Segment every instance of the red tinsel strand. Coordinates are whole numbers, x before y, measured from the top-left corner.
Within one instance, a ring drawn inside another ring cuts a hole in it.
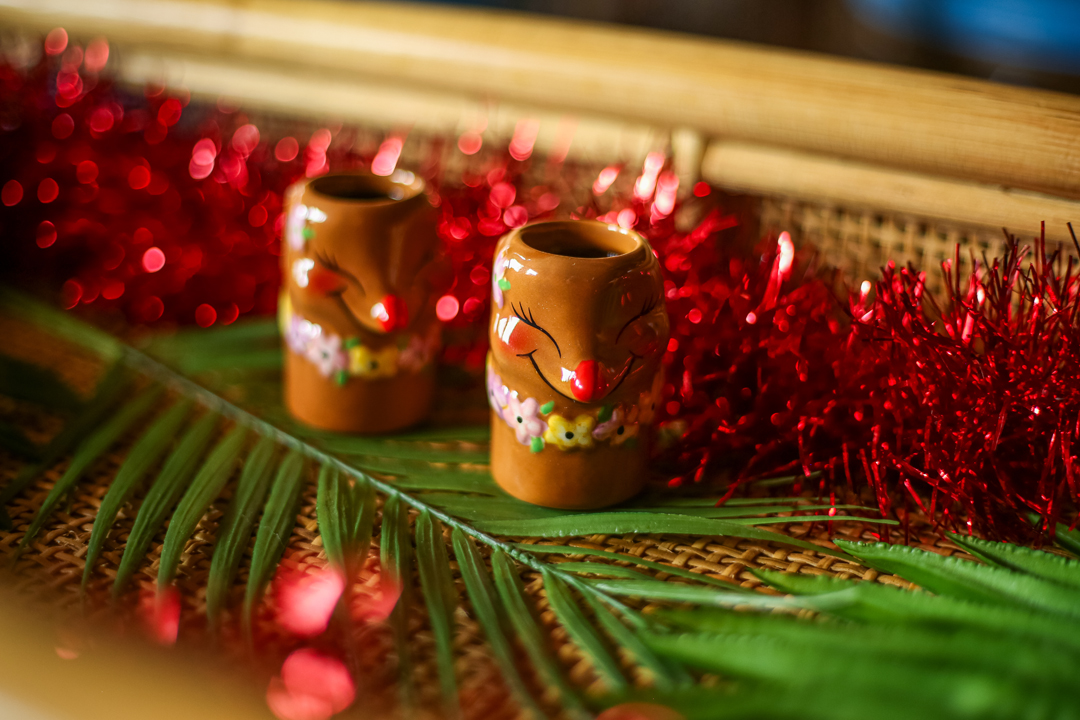
[[[290,125],[272,139],[236,108],[189,105],[186,94],[150,88],[141,96],[124,95],[79,54],[52,55],[25,70],[0,62],[0,160],[5,168],[0,220],[14,257],[10,267],[54,278],[66,306],[92,305],[113,309],[135,323],[208,325],[273,312],[280,281],[277,256],[282,192],[294,179],[351,167],[390,171],[418,143],[409,164],[432,184],[449,271],[439,291],[449,341],[442,361],[475,370],[484,359],[492,249],[499,235],[529,220],[553,216],[591,217],[639,230],[649,238],[665,272],[665,296],[672,324],[661,405],[661,450],[655,462],[673,485],[729,478],[728,498],[749,481],[788,472],[815,478],[818,494],[864,494],[888,514],[902,497],[946,528],[1010,539],[1030,539],[1040,531],[1027,518],[1035,512],[1051,534],[1058,521],[1075,524],[1079,488],[1073,451],[1080,432],[1080,333],[1077,329],[1078,281],[1072,261],[1039,238],[1029,249],[1010,237],[999,259],[975,261],[962,273],[960,249],[943,267],[946,291],[938,298],[927,289],[926,272],[887,265],[878,281],[848,295],[818,264],[810,248],[797,249],[785,233],[748,252],[729,241],[740,219],[717,208],[686,232],[676,228],[678,181],[661,153],[650,153],[636,176],[621,164],[590,172],[557,158],[533,165],[534,128],[525,121],[507,147],[484,146],[482,131],[470,131],[454,142],[412,140],[401,133],[378,137],[336,127]]]

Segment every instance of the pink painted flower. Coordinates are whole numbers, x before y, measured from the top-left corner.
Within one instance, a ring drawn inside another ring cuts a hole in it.
[[[489,362],[487,369],[487,383],[489,403],[496,413],[502,416],[503,410],[508,404],[508,390],[502,383],[501,379],[492,369]]]
[[[315,339],[321,335],[321,328],[293,313],[290,318],[285,333],[285,340],[291,350],[296,353],[306,355],[309,346]]]
[[[348,370],[348,357],[342,349],[342,342],[341,337],[335,334],[320,334],[311,341],[306,350],[307,357],[316,365],[323,376],[330,377],[339,371]]]
[[[519,442],[526,445],[530,445],[533,438],[542,437],[547,429],[547,423],[539,417],[539,403],[533,398],[529,398],[523,401],[519,400],[515,393],[508,396],[508,405],[503,411],[503,418],[514,431]]]
[[[505,276],[508,263],[506,252],[502,251],[494,260],[492,274],[492,287],[493,297],[497,306],[501,309],[504,305],[504,285],[506,285]]]
[[[304,249],[306,242],[304,235],[308,208],[304,205],[300,203],[296,203],[291,207],[286,220],[286,227],[285,231],[286,239],[293,250],[300,251]]]
[[[432,325],[426,336],[416,335],[410,336],[408,344],[401,351],[398,357],[398,366],[413,372],[419,372],[433,361],[438,350],[440,342],[440,330],[438,325]]]
[[[637,406],[632,406],[628,414],[621,405],[614,409],[610,418],[606,421],[597,425],[593,432],[593,437],[598,440],[605,441],[610,440],[612,444],[619,445],[638,434],[639,428],[637,421],[639,412]]]

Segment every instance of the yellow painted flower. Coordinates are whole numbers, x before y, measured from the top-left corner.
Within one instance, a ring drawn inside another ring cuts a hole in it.
[[[287,292],[283,290],[279,295],[278,316],[279,329],[282,336],[286,335],[288,331],[292,316],[292,310],[291,299]]]
[[[592,433],[596,419],[588,415],[580,415],[571,420],[552,413],[547,419],[548,427],[544,434],[544,443],[553,444],[565,451],[577,447],[592,447],[594,443]]]
[[[394,345],[390,345],[380,350],[375,350],[363,344],[349,348],[349,374],[370,379],[395,376],[397,369],[398,350]]]

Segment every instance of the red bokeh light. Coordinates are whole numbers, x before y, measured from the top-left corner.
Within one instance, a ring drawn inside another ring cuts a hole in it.
[[[166,257],[164,252],[158,247],[151,247],[144,252],[142,259],[142,265],[145,271],[149,273],[153,273],[157,272],[163,268],[166,262]]]
[[[293,652],[283,664],[280,678],[274,678],[267,689],[267,704],[276,717],[282,720],[324,720],[346,709],[354,702],[356,695],[355,684],[343,662],[336,657],[308,648],[303,648]]]
[[[444,295],[436,302],[436,314],[439,319],[444,322],[448,322],[456,317],[459,311],[459,301],[453,295]]]
[[[39,248],[47,248],[53,245],[57,238],[57,234],[54,223],[48,221],[42,221],[38,226],[36,233],[36,243]]]
[[[99,72],[104,68],[108,61],[109,55],[109,44],[105,38],[101,37],[92,40],[87,46],[85,54],[85,61],[86,69],[91,72]]]
[[[480,134],[473,132],[466,132],[461,135],[458,141],[458,147],[461,152],[466,155],[474,155],[482,148],[483,140]]]
[[[56,200],[59,194],[59,187],[56,181],[51,178],[45,178],[39,184],[37,191],[37,196],[40,202],[47,204]]]
[[[128,181],[131,188],[137,190],[146,188],[150,184],[151,176],[151,172],[146,166],[138,165],[131,170],[128,177]]]
[[[286,630],[296,635],[307,637],[318,635],[326,630],[332,614],[345,587],[345,581],[341,573],[333,569],[325,569],[314,572],[282,577],[279,586],[279,598],[278,623]]]
[[[22,200],[24,192],[21,184],[16,180],[12,179],[5,183],[0,194],[0,200],[6,206],[13,206],[17,204]]]
[[[46,53],[50,55],[58,55],[64,51],[68,44],[68,35],[65,29],[61,27],[57,27],[50,31],[45,38],[44,47]]]
[[[55,138],[62,140],[68,138],[73,132],[75,125],[74,121],[69,113],[62,113],[53,120],[51,127],[52,133]]]
[[[294,160],[297,156],[299,152],[299,143],[295,138],[287,136],[279,140],[275,148],[274,157],[281,162],[288,162]]]
[[[195,311],[195,320],[198,325],[205,328],[213,325],[217,318],[217,312],[211,305],[204,303],[198,306]]]
[[[76,165],[76,176],[79,182],[83,184],[89,184],[95,181],[98,175],[99,171],[97,164],[91,160],[85,160]]]

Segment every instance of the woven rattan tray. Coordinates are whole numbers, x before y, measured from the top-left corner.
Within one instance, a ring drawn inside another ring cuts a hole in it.
[[[19,542],[51,487],[66,467],[67,459],[60,461],[8,506],[15,528],[0,535],[0,552],[10,564],[6,586],[67,618],[79,616],[103,623],[131,624],[138,615],[139,600],[152,592],[163,533],[156,537],[133,587],[114,605],[109,604],[109,589],[139,500],[126,507],[109,539],[84,601],[78,595],[88,537],[100,502],[128,449],[123,443],[99,462],[24,553],[18,554]],[[826,555],[772,543],[726,538],[629,534],[618,536],[599,535],[560,539],[515,538],[522,542],[560,543],[648,559],[658,564],[751,587],[760,586],[760,581],[748,571],[756,568],[863,580],[909,587],[905,580]],[[450,563],[462,600],[454,619],[455,664],[464,711],[467,717],[516,717],[520,712],[498,671],[497,665],[469,607],[455,560]],[[177,581],[182,601],[181,644],[197,650],[212,648],[205,621],[205,585],[216,528],[230,497],[228,489],[206,514],[185,548]],[[62,341],[9,315],[0,318],[0,332],[7,340],[6,353],[56,370],[67,382],[85,394],[104,368],[101,360],[85,350]],[[356,638],[368,710],[392,710],[395,686],[393,641],[387,629],[373,625]],[[417,699],[421,707],[437,714],[439,694],[433,642],[423,601],[412,591],[407,613]],[[558,659],[572,683],[587,691],[598,682],[593,669],[549,610],[540,574],[525,572],[526,590],[540,615]],[[283,570],[311,571],[327,564],[317,527],[313,476],[308,482],[297,523],[282,564]],[[274,596],[267,596],[258,612],[256,666],[271,667],[296,644],[273,624]],[[58,429],[57,420],[13,400],[0,398],[3,416],[21,425],[32,439],[43,440]],[[225,621],[222,641],[228,656],[248,657],[234,615]],[[955,546],[934,536],[918,518],[912,528],[925,530],[925,537],[911,537],[911,543],[946,555],[958,552]],[[789,535],[827,542],[829,533],[820,523],[783,526]],[[854,539],[872,539],[868,526],[858,523],[834,523],[833,534]],[[377,512],[372,552],[360,583],[372,581],[372,566],[377,564],[381,520]],[[23,464],[7,453],[0,457],[0,481],[7,483]],[[526,677],[551,711],[558,706],[534,674]],[[651,681],[626,658],[621,659],[637,686],[647,687]],[[248,556],[244,557],[232,600],[242,597]],[[663,571],[648,571],[660,580],[672,577]]]

